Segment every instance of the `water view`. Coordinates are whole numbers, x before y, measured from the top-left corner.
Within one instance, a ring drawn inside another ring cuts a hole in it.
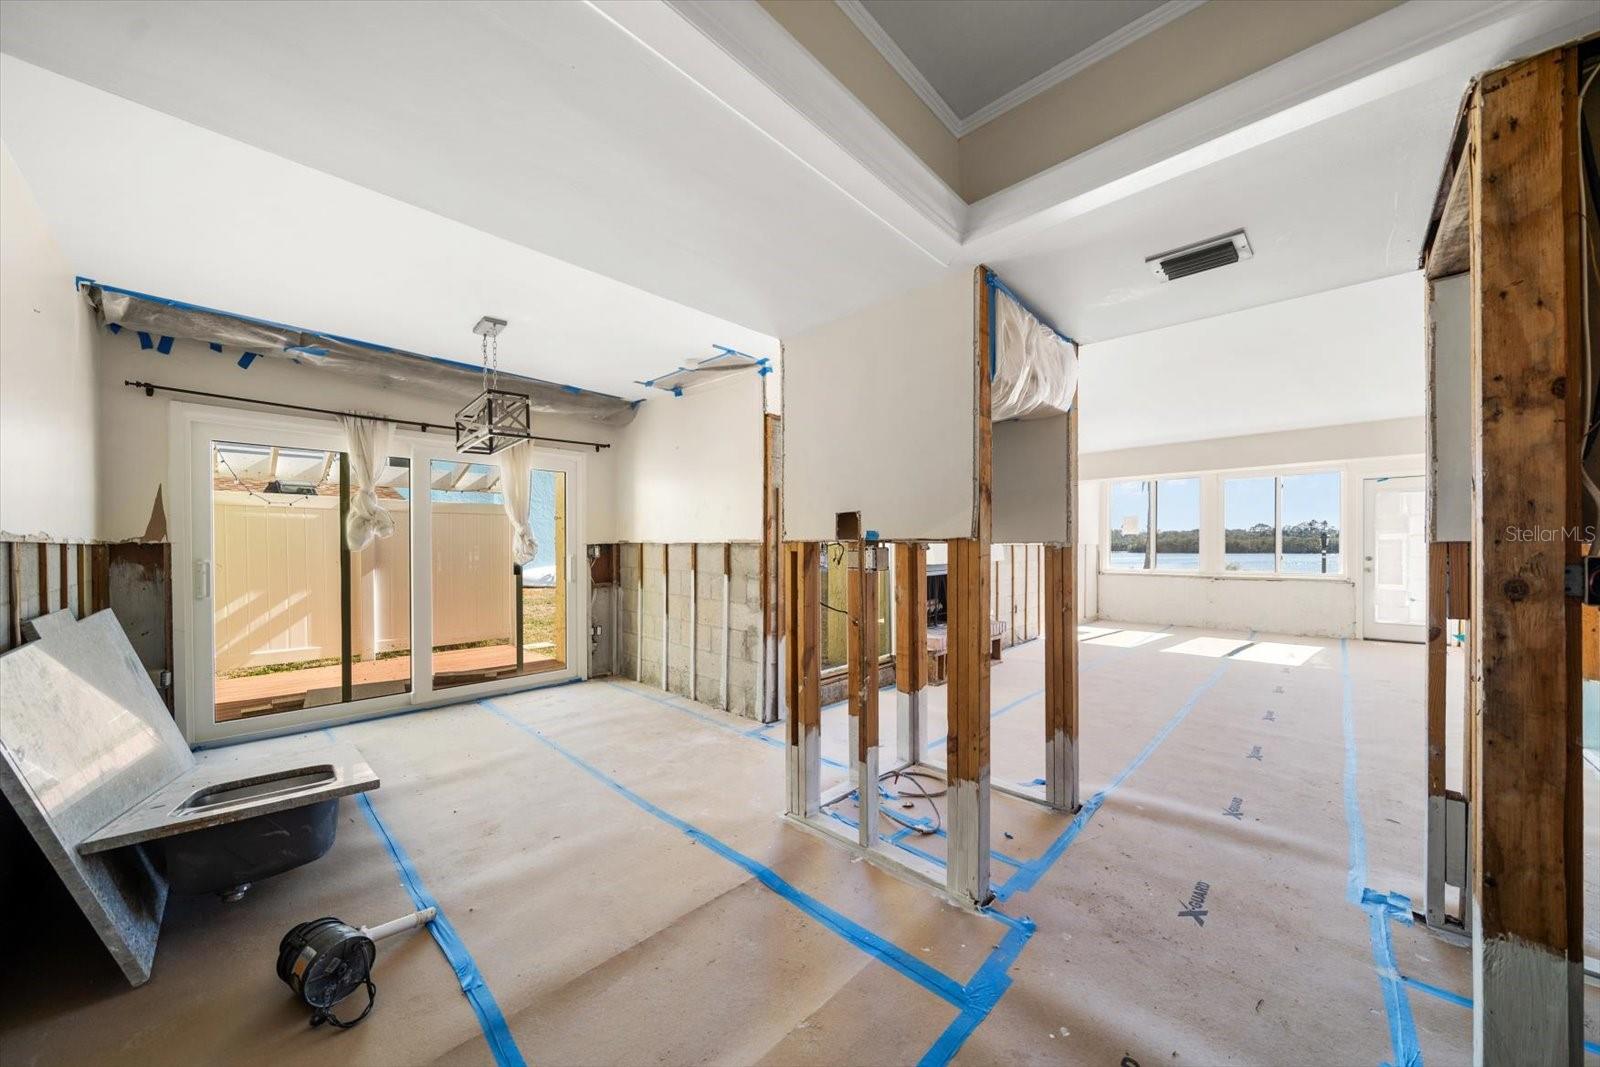
[[[1272,552],[1252,552],[1248,553],[1230,553],[1224,556],[1223,571],[1255,573],[1270,573],[1274,572]],[[1324,574],[1322,553],[1286,553],[1283,559],[1282,574]],[[1200,571],[1200,558],[1198,552],[1159,552],[1156,564],[1157,570],[1174,571]],[[1144,568],[1145,556],[1143,552],[1115,551],[1108,552],[1110,569],[1140,570]],[[1326,574],[1342,574],[1341,554],[1331,550],[1326,557]]]

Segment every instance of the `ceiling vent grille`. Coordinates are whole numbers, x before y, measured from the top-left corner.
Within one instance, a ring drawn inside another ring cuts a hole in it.
[[[1251,257],[1253,253],[1244,229],[1240,229],[1227,234],[1147,257],[1146,262],[1160,280],[1170,281],[1229,265]]]

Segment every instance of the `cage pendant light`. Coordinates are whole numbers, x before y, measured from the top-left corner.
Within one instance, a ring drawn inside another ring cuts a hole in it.
[[[498,388],[498,336],[507,324],[505,320],[484,316],[472,329],[481,338],[483,391],[455,414],[456,447],[459,453],[491,455],[531,436],[531,409],[529,397]]]

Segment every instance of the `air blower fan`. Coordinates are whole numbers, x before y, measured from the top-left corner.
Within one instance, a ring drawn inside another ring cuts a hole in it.
[[[312,1011],[310,1025],[314,1027],[326,1022],[342,1030],[355,1026],[371,1012],[377,994],[370,974],[376,957],[376,942],[433,921],[437,909],[429,907],[375,927],[356,927],[330,916],[296,925],[281,940],[277,964],[277,974]],[[332,1013],[335,1006],[364,985],[367,993],[367,1005],[354,1019],[341,1020]]]

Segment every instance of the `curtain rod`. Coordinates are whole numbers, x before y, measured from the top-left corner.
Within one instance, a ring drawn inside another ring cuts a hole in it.
[[[147,397],[154,396],[156,391],[252,404],[267,407],[341,417],[364,418],[386,422],[399,426],[415,426],[424,432],[455,433],[454,425],[433,424],[417,420],[336,410],[169,386],[141,381],[125,380],[124,386],[142,389]],[[508,432],[496,435],[541,442],[591,447],[597,452],[612,447],[607,443]]]

